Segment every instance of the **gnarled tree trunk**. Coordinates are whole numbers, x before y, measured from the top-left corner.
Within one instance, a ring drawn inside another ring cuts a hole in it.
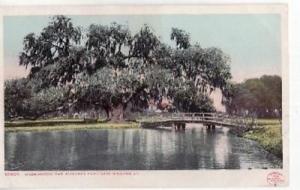
[[[124,121],[124,112],[125,106],[121,104],[118,104],[120,105],[109,107],[111,108],[107,108],[106,111],[107,116],[107,120],[115,122],[119,122]]]

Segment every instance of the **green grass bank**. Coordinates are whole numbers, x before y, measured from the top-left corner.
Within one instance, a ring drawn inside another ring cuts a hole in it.
[[[135,122],[125,122],[117,123],[105,122],[101,121],[95,122],[79,120],[39,120],[37,121],[26,121],[10,122],[6,122],[5,125],[5,131],[8,132],[30,131],[43,131],[72,130],[76,130],[97,129],[105,129],[110,128],[114,129],[121,128],[138,128],[139,124]]]
[[[244,137],[258,142],[264,149],[280,158],[282,158],[282,126],[279,120],[277,119],[259,119],[257,122],[257,127],[246,132],[242,135]]]

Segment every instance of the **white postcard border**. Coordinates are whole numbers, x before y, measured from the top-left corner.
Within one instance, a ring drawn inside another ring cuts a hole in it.
[[[145,15],[174,14],[268,14],[280,14],[282,19],[281,25],[282,45],[282,69],[283,93],[283,169],[269,170],[258,169],[248,170],[178,170],[166,171],[160,170],[154,171],[150,170],[144,171],[137,170],[129,171],[44,171],[4,172],[4,101],[3,88],[0,91],[0,129],[1,143],[0,153],[1,157],[0,162],[0,187],[7,187],[22,188],[26,187],[30,188],[43,187],[112,187],[211,187],[223,187],[270,186],[267,181],[267,176],[272,172],[278,172],[282,174],[284,178],[284,182],[280,185],[287,186],[289,177],[288,173],[289,163],[289,133],[289,113],[288,62],[287,10],[287,4],[250,4],[246,5],[238,4],[227,5],[142,5],[136,6],[132,5],[116,6],[118,5],[88,6],[22,6],[10,6],[0,7],[1,15],[0,22],[1,34],[0,38],[1,44],[0,54],[1,60],[0,67],[1,73],[0,78],[0,82],[3,87],[4,79],[3,74],[4,70],[3,47],[3,16],[24,15],[53,15],[57,14],[72,15],[117,15],[126,14],[137,15],[141,14]]]

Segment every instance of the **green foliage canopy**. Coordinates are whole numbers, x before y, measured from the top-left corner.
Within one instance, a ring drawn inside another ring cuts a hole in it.
[[[49,24],[39,35],[29,34],[24,38],[24,48],[20,55],[20,65],[30,67],[29,81],[35,81],[34,85],[24,87],[24,94],[27,89],[34,89],[31,95],[32,101],[37,102],[42,106],[50,108],[47,110],[38,107],[34,108],[44,113],[49,112],[65,105],[74,106],[79,110],[93,106],[106,111],[109,119],[117,114],[117,119],[123,119],[123,112],[128,103],[146,109],[151,99],[158,104],[163,98],[167,98],[176,106],[178,111],[214,111],[209,95],[215,88],[220,88],[223,92],[231,77],[229,64],[230,58],[217,48],[202,48],[198,45],[191,45],[189,34],[180,29],[172,28],[170,38],[177,44],[175,49],[161,42],[156,34],[148,25],[144,25],[136,34],[132,34],[127,26],[114,23],[108,26],[104,25],[91,24],[85,33],[81,33],[81,28],[73,26],[71,19],[64,16],[55,16]],[[13,84],[9,84],[6,89],[13,88]],[[24,102],[21,96],[19,101]],[[12,94],[10,90],[6,92]],[[44,103],[44,99],[49,101]]]
[[[241,113],[246,111],[255,114],[260,117],[273,117],[281,115],[282,107],[282,84],[281,77],[275,75],[273,76],[264,75],[263,77],[257,78],[249,79],[239,84],[232,85],[230,91],[231,91],[228,95],[229,97],[226,103],[227,110],[232,113]]]

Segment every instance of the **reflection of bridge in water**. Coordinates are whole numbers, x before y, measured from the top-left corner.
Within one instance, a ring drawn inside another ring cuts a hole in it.
[[[222,113],[161,113],[163,114],[150,115],[144,118],[140,118],[138,121],[140,122],[140,126],[144,128],[154,128],[163,126],[166,127],[172,127],[176,130],[184,130],[186,126],[186,123],[199,123],[205,125],[209,129],[213,129],[217,126],[224,126],[234,128],[241,130],[245,130],[250,128],[256,124],[255,119],[250,117],[245,117],[233,115]]]

